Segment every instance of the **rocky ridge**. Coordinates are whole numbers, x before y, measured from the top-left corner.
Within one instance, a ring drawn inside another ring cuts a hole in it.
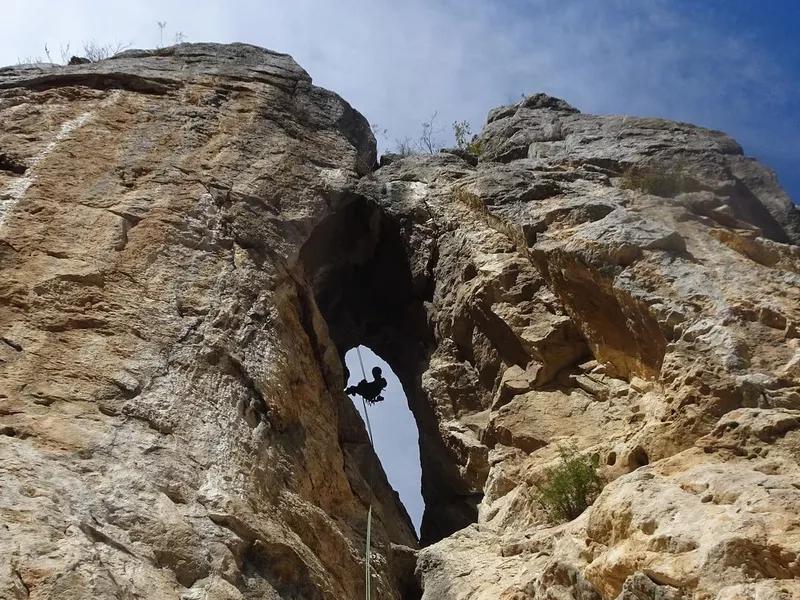
[[[375,142],[366,121],[337,95],[318,88],[290,57],[252,47],[185,44],[155,52],[133,51],[92,65],[0,69],[0,550],[0,597],[363,598],[363,539],[370,480],[378,503],[373,548],[375,598],[567,598],[800,598],[800,215],[768,169],[745,157],[739,145],[722,133],[659,119],[587,116],[561,100],[539,94],[489,113],[478,157],[453,152],[376,161]],[[420,554],[408,518],[374,460],[355,410],[343,394],[342,356],[357,344],[367,344],[387,360],[401,379],[419,427],[425,509]],[[538,502],[537,489],[566,441],[599,458],[608,484],[593,505],[573,522],[551,525]]]

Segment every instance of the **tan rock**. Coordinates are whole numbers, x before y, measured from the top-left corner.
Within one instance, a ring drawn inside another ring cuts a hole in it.
[[[410,522],[365,446],[365,432],[342,392],[342,370],[307,286],[291,272],[302,244],[339,196],[375,163],[374,142],[367,122],[339,97],[313,86],[308,75],[287,56],[248,46],[186,45],[157,52],[137,52],[91,65],[46,69],[14,68],[0,72],[0,151],[12,154],[25,172],[0,171],[0,475],[2,526],[0,530],[0,596],[50,598],[175,597],[212,599],[287,596],[338,598],[363,596],[364,549],[369,469],[374,468],[376,505],[373,529],[377,596],[399,598],[401,591],[385,560],[389,543],[416,545]],[[357,423],[354,433],[343,434],[348,419]]]
[[[699,600],[792,597],[800,572],[800,377],[796,369],[800,323],[800,215],[767,169],[744,157],[738,144],[721,133],[659,119],[586,116],[559,99],[540,94],[492,112],[479,138],[485,150],[479,159],[459,151],[376,161],[375,142],[367,122],[341,98],[321,88],[287,55],[241,45],[192,45],[129,53],[98,63],[65,67],[28,66],[0,70],[0,593],[11,598],[360,598],[364,592],[366,514],[373,503],[372,586],[374,598]],[[411,524],[369,446],[364,426],[345,394],[342,357],[360,343],[387,359],[403,384],[419,428],[424,515],[420,553]],[[607,485],[592,506],[570,523],[551,524],[539,492],[567,443],[597,462]],[[647,185],[630,173],[648,173],[659,185]]]

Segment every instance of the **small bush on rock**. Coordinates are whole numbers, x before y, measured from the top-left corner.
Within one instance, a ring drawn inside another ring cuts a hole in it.
[[[560,461],[558,465],[548,470],[546,482],[540,489],[540,500],[553,522],[563,522],[575,519],[590,505],[594,502],[604,486],[604,481],[601,475],[597,472],[599,463],[596,457],[583,456],[574,445],[559,447]]]
[[[464,120],[459,122],[454,122],[453,127],[454,137],[458,148],[466,151],[476,156],[480,156],[483,151],[482,143],[472,135],[470,125],[468,121]]]
[[[408,137],[404,137],[406,138],[396,140],[396,145],[394,153],[402,157],[410,156],[418,153],[415,147],[413,141]]]
[[[93,39],[87,42],[84,42],[83,47],[84,52],[83,56],[91,62],[98,62],[109,58],[129,48],[132,44],[118,42],[114,43],[100,44]]]

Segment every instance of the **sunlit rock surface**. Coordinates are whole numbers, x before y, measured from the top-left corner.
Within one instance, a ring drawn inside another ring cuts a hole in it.
[[[657,119],[586,116],[561,100],[540,94],[490,112],[478,157],[457,153],[389,158],[378,171],[374,141],[367,122],[337,95],[315,87],[292,58],[252,46],[183,45],[154,52],[133,51],[100,63],[70,67],[17,67],[0,70],[0,598],[362,598],[367,507],[374,498],[372,598],[481,599],[781,599],[800,596],[800,218],[770,171],[744,156],[738,144],[722,133]],[[363,343],[386,359],[401,380],[419,425],[425,508],[420,554],[409,520],[369,448],[363,425],[343,393],[343,355]],[[572,523],[550,524],[537,492],[566,442],[599,459],[607,485],[594,504]]]
[[[0,154],[20,172],[0,167],[0,396],[0,597],[7,598],[355,598],[363,595],[364,547],[370,476],[378,498],[373,531],[377,597],[400,598],[399,584],[387,563],[389,544],[416,546],[412,527],[378,467],[371,475],[366,434],[351,403],[342,394],[342,369],[297,260],[303,243],[342,196],[375,163],[375,145],[367,122],[337,95],[313,86],[308,75],[287,56],[247,46],[186,45],[153,53],[140,53],[81,67],[0,70]]]
[[[750,598],[781,598],[800,594],[800,467],[800,256],[797,209],[779,188],[771,171],[744,157],[738,145],[723,134],[669,121],[582,115],[559,100],[538,95],[492,113],[479,139],[484,151],[476,168],[452,154],[398,160],[361,180],[359,190],[407,225],[412,261],[434,281],[427,311],[434,349],[420,381],[457,475],[455,501],[444,507],[436,503],[441,490],[434,480],[422,489],[429,503],[422,535],[430,541],[466,525],[454,509],[476,499],[476,523],[422,550],[417,569],[427,598]],[[576,522],[555,526],[548,523],[537,492],[561,445],[571,443],[598,457],[608,484],[599,499]],[[630,174],[674,179],[654,193]]]

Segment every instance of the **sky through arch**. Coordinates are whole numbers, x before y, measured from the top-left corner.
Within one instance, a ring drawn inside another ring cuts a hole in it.
[[[418,535],[425,505],[421,496],[421,467],[419,451],[418,429],[412,413],[409,408],[401,383],[388,364],[367,347],[360,346],[362,356],[368,379],[372,380],[371,369],[375,366],[380,366],[387,381],[387,388],[383,394],[385,400],[368,407],[369,415],[374,437],[375,449],[392,486],[398,493],[413,522]],[[350,372],[350,379],[347,385],[355,385],[363,378],[355,348],[346,353],[345,361]],[[355,396],[356,406],[363,419],[363,407],[360,397]]]

